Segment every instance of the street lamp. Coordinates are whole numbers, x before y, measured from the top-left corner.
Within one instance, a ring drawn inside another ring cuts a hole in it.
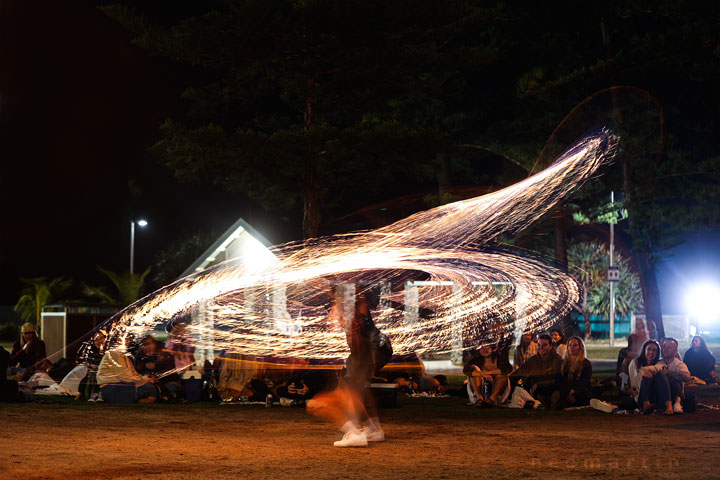
[[[147,226],[148,222],[142,218],[138,220],[131,220],[130,246],[130,274],[132,275],[134,272],[134,247],[135,227],[136,223],[140,228]]]

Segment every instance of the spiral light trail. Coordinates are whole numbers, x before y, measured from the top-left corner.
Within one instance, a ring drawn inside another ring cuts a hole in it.
[[[135,339],[152,331],[165,329],[170,320],[182,317],[197,348],[277,358],[332,359],[348,356],[348,348],[344,332],[328,322],[329,281],[353,283],[375,299],[373,317],[379,328],[390,337],[396,353],[439,352],[468,348],[512,332],[519,322],[534,330],[544,328],[569,311],[570,305],[578,299],[578,284],[568,275],[534,257],[497,247],[497,236],[517,232],[539,218],[612,159],[618,139],[604,129],[585,136],[546,169],[533,176],[497,192],[424,211],[377,230],[328,237],[277,246],[271,249],[279,261],[261,270],[251,270],[234,259],[176,281],[131,305],[106,322],[109,345],[121,345],[126,335]]]

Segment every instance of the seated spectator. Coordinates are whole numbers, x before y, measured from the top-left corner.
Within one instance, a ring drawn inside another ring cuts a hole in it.
[[[177,401],[182,395],[182,388],[180,376],[174,371],[175,365],[173,356],[167,352],[163,351],[161,343],[151,335],[146,335],[141,341],[140,346],[136,355],[134,365],[136,370],[139,374],[158,379],[158,385],[161,391],[161,397],[167,401]]]
[[[261,375],[261,370],[258,363],[254,357],[248,356],[233,352],[226,355],[220,372],[220,376],[218,386],[218,393],[221,399],[225,401],[237,401],[251,399],[260,401],[264,400],[267,393],[267,387],[263,388],[264,382],[260,381]]]
[[[628,344],[627,347],[621,349],[618,354],[618,358],[616,366],[616,379],[621,393],[626,392],[629,376],[628,371],[629,363],[638,356],[634,348],[638,338],[637,334],[632,333],[628,336],[627,340]]]
[[[559,394],[559,407],[564,408],[588,405],[593,395],[591,382],[592,372],[592,366],[590,361],[586,357],[586,352],[583,340],[577,336],[573,336],[568,340],[566,355],[563,365]]]
[[[104,355],[105,349],[105,344],[107,336],[105,330],[100,329],[96,332],[92,338],[91,342],[87,346],[80,361],[87,367],[88,371],[86,378],[81,383],[79,391],[84,397],[90,401],[95,402],[100,398],[100,389],[96,378],[99,365]]]
[[[0,402],[13,401],[20,400],[21,398],[18,394],[18,385],[17,381],[9,380],[6,377],[6,371],[7,371],[10,359],[10,354],[0,345]]]
[[[538,353],[526,361],[519,369],[511,373],[510,377],[522,381],[523,388],[546,406],[552,409],[558,409],[558,402],[553,402],[553,394],[558,391],[562,372],[562,359],[554,349],[551,336],[547,334],[541,334],[538,338]],[[556,394],[555,399],[559,399]]]
[[[478,397],[478,402],[481,406],[488,407],[496,406],[499,397],[505,393],[508,387],[508,374],[513,370],[509,362],[509,348],[501,342],[494,345],[484,345],[465,364],[463,371],[468,377],[468,382],[472,383],[471,387]],[[487,387],[483,388],[484,383]]]
[[[537,354],[537,344],[535,341],[534,334],[528,330],[523,333],[520,339],[520,342],[516,348],[514,354],[513,363],[514,368],[516,369],[523,365],[529,358]]]
[[[559,328],[555,328],[551,330],[551,336],[553,340],[553,345],[555,349],[557,354],[564,360],[567,348],[566,341],[564,336]]]
[[[692,340],[690,348],[686,351],[684,356],[683,361],[687,366],[691,375],[707,383],[716,383],[715,368],[716,359],[709,350],[704,339],[700,336],[694,336]]]
[[[678,351],[678,343],[676,339],[668,337],[661,340],[661,347],[662,359],[660,363],[665,364],[665,371],[669,384],[671,392],[671,400],[673,403],[673,409],[675,413],[683,413],[681,402],[683,392],[684,384],[692,378],[686,364],[680,358]]]
[[[38,338],[35,325],[28,322],[23,325],[21,329],[21,337],[14,342],[12,351],[10,356],[8,376],[20,374],[25,381],[34,373],[35,366],[46,358],[46,347],[44,342]],[[17,366],[18,364],[19,368],[12,368]]]
[[[288,406],[292,405],[303,406],[307,400],[312,398],[321,391],[334,387],[327,371],[322,370],[316,371],[308,371],[295,373],[292,378],[275,386],[272,390],[274,396],[278,397],[282,406]]]
[[[192,368],[195,364],[195,356],[194,358],[195,347],[194,340],[187,332],[185,324],[181,322],[177,322],[172,328],[166,342],[165,349],[172,354],[176,370],[182,375],[183,372]]]
[[[674,414],[669,382],[665,373],[665,364],[658,364],[660,352],[660,346],[656,341],[650,340],[644,343],[640,355],[631,361],[629,366],[630,392],[635,399],[638,406],[644,413],[649,414],[657,407],[664,407],[663,414],[668,415]]]
[[[418,376],[402,376],[394,378],[391,383],[397,384],[400,391],[420,393],[440,394],[444,393],[445,387],[447,385],[447,381],[445,378],[445,386],[439,377],[443,377],[438,375],[432,377],[423,372],[423,373]]]
[[[155,384],[157,379],[141,375],[135,370],[132,360],[126,352],[130,343],[129,337],[125,337],[125,343],[106,351],[99,365],[96,378],[99,385],[102,400],[111,403],[154,403],[158,395]]]

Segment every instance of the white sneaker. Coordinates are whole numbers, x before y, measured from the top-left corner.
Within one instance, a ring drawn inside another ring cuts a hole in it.
[[[364,434],[368,442],[383,442],[385,439],[384,432],[382,429],[372,430],[366,426],[361,429],[361,433]]]
[[[675,414],[683,414],[684,412],[682,407],[680,403],[678,402],[673,405],[673,410]]]
[[[367,437],[362,432],[356,433],[352,432],[348,432],[343,436],[342,440],[336,441],[334,442],[334,446],[339,447],[367,447],[368,443]]]
[[[607,413],[613,413],[614,409],[613,405],[595,398],[590,399],[590,406],[594,409]]]

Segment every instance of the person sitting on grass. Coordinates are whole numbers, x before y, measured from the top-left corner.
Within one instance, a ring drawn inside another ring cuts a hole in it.
[[[258,380],[261,376],[261,370],[259,367],[259,362],[253,356],[246,356],[236,352],[231,352],[226,355],[221,368],[218,386],[218,393],[221,399],[226,402],[232,402],[245,401],[250,399],[261,401],[265,399],[265,395],[268,393]]]
[[[34,324],[27,322],[21,328],[21,337],[14,342],[9,362],[8,376],[21,376],[22,380],[27,380],[34,372],[35,368],[46,358],[46,346],[44,342],[38,338],[37,332]],[[14,368],[17,364],[20,368]]]
[[[538,353],[529,359],[518,369],[511,374],[511,378],[521,380],[524,388],[535,398],[551,409],[558,409],[558,401],[553,402],[553,395],[559,388],[563,362],[561,357],[555,352],[551,335],[541,334],[538,338]],[[555,400],[559,400],[559,396],[555,395]]]
[[[409,376],[402,376],[394,378],[391,383],[397,384],[400,392],[408,392],[434,394],[443,394],[445,391],[446,384],[444,385],[442,381],[438,379],[438,375],[432,377],[423,372],[419,377]]]
[[[100,397],[99,386],[97,382],[97,372],[100,363],[104,355],[107,336],[106,330],[101,329],[94,333],[92,338],[86,345],[87,349],[83,351],[82,357],[80,358],[78,363],[84,364],[87,368],[87,375],[81,382],[79,390],[79,398],[83,396],[89,401],[96,402]]]
[[[306,401],[312,398],[321,391],[334,388],[332,376],[328,371],[319,370],[319,371],[296,372],[289,380],[284,381],[272,388],[273,394],[279,398],[281,406],[304,406]]]
[[[616,380],[620,390],[620,394],[625,393],[629,378],[628,369],[630,362],[638,356],[634,349],[638,340],[638,335],[633,333],[627,337],[627,347],[621,349],[618,353],[618,358],[616,366]]]
[[[665,364],[665,371],[670,388],[674,412],[680,414],[684,412],[681,403],[681,399],[683,392],[683,384],[691,380],[691,375],[687,366],[680,358],[678,351],[678,343],[676,339],[668,337],[661,340],[661,347],[662,359],[660,363]]]
[[[182,395],[183,389],[181,383],[180,375],[174,371],[174,358],[167,352],[163,351],[163,347],[162,343],[150,335],[146,335],[141,341],[140,346],[136,354],[134,365],[137,372],[141,375],[158,378],[158,382],[163,400],[172,402],[179,400]]]
[[[684,356],[683,361],[687,366],[692,376],[706,383],[716,383],[715,370],[716,359],[709,350],[703,338],[697,335],[693,337],[690,348],[686,351]]]
[[[531,331],[527,330],[522,335],[519,343],[514,352],[513,361],[513,367],[516,369],[523,365],[528,359],[537,354],[537,345],[534,334]]]
[[[567,343],[567,349],[562,371],[562,377],[560,385],[560,389],[557,394],[559,397],[559,406],[562,408],[574,407],[588,405],[593,395],[591,383],[592,371],[592,364],[586,357],[586,352],[583,340],[576,336],[572,336]]]
[[[562,332],[559,328],[555,328],[551,330],[551,335],[556,352],[564,360],[567,348],[567,344],[564,336]]]
[[[102,401],[110,403],[154,403],[157,398],[156,378],[141,375],[135,370],[132,360],[126,352],[131,340],[126,336],[123,342],[106,351],[99,365],[96,377],[99,387]]]
[[[6,373],[10,359],[10,354],[0,345],[0,402],[13,401],[19,400],[23,397],[18,396],[18,381],[7,380]]]
[[[629,391],[634,398],[638,406],[646,414],[652,413],[656,407],[664,408],[663,415],[674,415],[673,406],[671,400],[670,385],[665,374],[666,365],[662,363],[658,364],[660,352],[660,346],[656,341],[650,340],[644,343],[640,355],[631,361],[629,367],[630,387]]]
[[[513,370],[509,362],[509,348],[499,342],[495,344],[484,344],[465,364],[463,371],[468,377],[468,381],[477,397],[476,405],[484,407],[495,407],[499,398],[504,394],[508,387],[508,374]],[[487,381],[489,388],[483,389],[483,385]]]

